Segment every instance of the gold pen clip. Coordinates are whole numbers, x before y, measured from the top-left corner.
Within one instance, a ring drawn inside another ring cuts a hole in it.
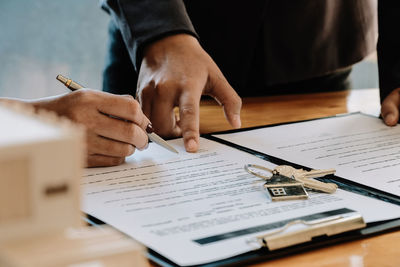
[[[275,250],[303,243],[311,241],[314,238],[321,236],[330,236],[353,230],[364,228],[366,225],[362,216],[358,213],[354,211],[350,213],[332,216],[320,219],[308,221],[304,220],[294,220],[287,223],[282,227],[271,231],[269,233],[252,238],[248,240],[247,244],[255,244],[257,248],[266,247],[270,250]]]

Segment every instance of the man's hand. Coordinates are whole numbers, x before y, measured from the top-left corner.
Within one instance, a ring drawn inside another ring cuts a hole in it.
[[[86,129],[87,155],[87,167],[110,166],[118,165],[124,162],[125,157],[134,153],[135,148],[142,149],[146,148],[148,142],[148,138],[145,130],[149,121],[142,111],[139,103],[130,96],[121,96],[93,90],[83,89],[71,93],[31,102],[37,108],[42,108],[56,112],[58,115],[67,117],[73,121],[83,125]],[[107,115],[111,115],[122,119],[129,120],[129,122],[111,117]]]
[[[384,121],[386,125],[391,126],[393,126],[397,124],[399,120],[400,95],[400,88],[398,88],[394,90],[383,100],[381,107],[381,114]]]
[[[185,34],[179,34],[163,38],[146,47],[139,74],[137,95],[145,114],[151,121],[156,132],[163,136],[172,137],[183,136],[185,147],[188,152],[194,152],[198,151],[199,133],[199,102],[202,94],[209,95],[215,98],[223,107],[227,119],[232,126],[238,129],[241,125],[240,115],[241,99],[227,81],[213,60],[202,48],[195,37]],[[175,117],[174,110],[175,106],[179,106],[179,120]]]

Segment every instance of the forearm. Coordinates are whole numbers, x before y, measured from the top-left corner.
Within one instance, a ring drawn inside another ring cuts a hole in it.
[[[115,23],[121,32],[126,46],[127,46],[131,59],[137,71],[139,70],[143,54],[143,48],[148,44],[169,35],[184,33],[190,34],[197,37],[196,33],[186,11],[184,4],[182,0],[159,0],[143,1],[137,0],[133,1],[121,0],[105,0],[102,7],[107,10],[111,15]]]
[[[34,108],[35,111],[42,109],[53,111],[57,111],[56,106],[58,105],[57,102],[57,98],[62,97],[60,96],[53,96],[51,97],[43,98],[30,100],[24,99],[12,98],[0,97],[0,103],[11,104],[25,105],[25,106]],[[63,114],[58,114],[61,115]]]
[[[378,16],[379,36],[377,49],[378,51],[379,78],[381,102],[395,89],[400,87],[400,36],[395,30],[398,23],[398,15],[400,12],[400,2],[396,1],[379,1],[378,6]]]
[[[34,108],[36,112],[39,109],[40,108],[35,105],[35,101],[33,100],[27,100],[15,98],[0,97],[0,104],[13,105],[22,105],[27,107],[28,108]]]
[[[144,149],[148,143],[148,139],[145,130],[150,121],[144,115],[140,107],[139,103],[129,96],[120,96],[88,89],[82,89],[71,93],[33,100],[27,100],[7,98],[0,98],[0,104],[4,103],[24,105],[37,111],[43,109],[55,112],[55,113],[83,126],[86,130],[87,166],[91,167],[98,166],[111,166],[121,164],[125,158],[135,152],[135,148]],[[107,114],[113,115],[124,120],[117,120]]]

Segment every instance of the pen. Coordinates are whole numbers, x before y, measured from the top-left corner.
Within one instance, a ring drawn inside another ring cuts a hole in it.
[[[149,139],[153,142],[161,146],[170,151],[178,154],[178,151],[159,136],[155,133],[154,132],[151,123],[149,123],[146,129],[146,133],[147,133]],[[72,91],[75,91],[84,87],[78,83],[74,81],[59,74],[60,75],[57,75],[56,79],[62,83],[68,88]],[[116,119],[125,120],[108,114],[104,114],[106,115]],[[127,121],[130,122],[132,121]]]

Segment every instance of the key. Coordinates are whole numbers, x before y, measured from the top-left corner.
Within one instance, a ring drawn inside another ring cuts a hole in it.
[[[327,193],[333,193],[337,190],[337,185],[333,183],[326,183],[313,179],[314,178],[321,177],[335,173],[335,169],[318,170],[314,170],[306,171],[302,169],[301,169],[294,172],[293,177],[297,180],[303,183],[305,187],[312,189],[321,191]]]
[[[306,171],[302,169],[300,169],[303,173],[305,178],[315,178],[322,177],[328,175],[334,174],[336,172],[335,169],[316,170],[314,170]]]
[[[333,183],[325,183],[312,178],[322,177],[330,174],[334,174],[336,170],[332,169],[320,170],[316,170],[306,171],[302,169],[296,169],[293,167],[286,165],[282,165],[278,166],[274,169],[274,173],[280,174],[286,176],[291,177],[304,184],[304,186],[310,189],[321,191],[327,193],[333,193],[337,190],[337,185]]]
[[[310,189],[321,191],[326,193],[330,193],[330,194],[335,192],[337,188],[337,185],[333,183],[326,183],[310,178],[306,178],[303,176],[299,176],[301,177],[295,177],[296,180],[303,183],[305,187],[309,188]]]
[[[308,199],[308,194],[304,187],[303,183],[294,179],[294,178],[280,174],[275,171],[259,165],[251,164],[245,164],[244,169],[249,173],[265,180],[264,188],[269,195],[272,201],[290,200],[299,199]],[[272,176],[270,175],[272,172]]]
[[[270,178],[266,180],[264,187],[268,193],[272,201],[292,200],[299,199],[307,199],[308,197],[307,191],[304,188],[303,183],[292,178],[279,174],[273,174]]]

